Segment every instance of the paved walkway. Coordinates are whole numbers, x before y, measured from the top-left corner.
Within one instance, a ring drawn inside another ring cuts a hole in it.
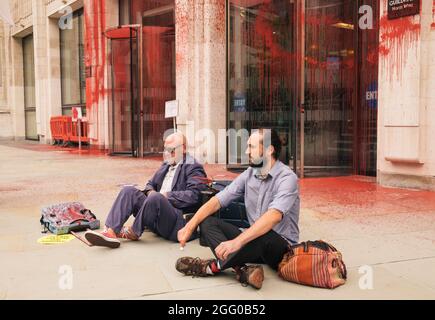
[[[301,240],[325,239],[342,251],[349,273],[348,284],[332,291],[301,286],[284,282],[270,269],[266,267],[266,278],[261,291],[243,287],[235,281],[231,272],[211,279],[183,277],[174,270],[174,262],[182,255],[212,257],[208,249],[200,247],[197,241],[190,243],[184,252],[180,252],[178,245],[164,241],[147,232],[137,243],[124,242],[119,250],[87,247],[76,239],[66,244],[47,246],[36,242],[41,235],[39,222],[40,208],[46,205],[68,201],[80,201],[90,208],[104,221],[113,200],[123,184],[136,184],[141,188],[159,165],[158,158],[142,160],[108,156],[103,154],[73,151],[49,146],[3,143],[0,148],[0,299],[80,299],[220,299],[435,299],[435,192],[383,188],[375,184],[372,178],[354,177],[307,179],[301,181]],[[71,267],[73,277],[72,290],[61,290],[58,283],[62,281],[62,266]],[[226,175],[235,177],[221,166],[206,166],[209,175]],[[370,287],[369,274],[372,273],[372,290],[362,290],[361,285]]]

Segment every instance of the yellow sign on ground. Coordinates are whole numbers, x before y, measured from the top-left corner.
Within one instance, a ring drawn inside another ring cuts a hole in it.
[[[37,240],[38,243],[46,245],[51,244],[60,244],[68,242],[74,239],[75,238],[73,235],[67,234],[65,235],[49,235],[42,237]]]

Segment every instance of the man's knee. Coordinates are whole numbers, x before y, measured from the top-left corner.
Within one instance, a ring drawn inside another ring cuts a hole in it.
[[[211,216],[207,218],[199,225],[199,227],[200,245],[204,247],[209,247],[208,236],[210,230],[217,225],[217,218],[213,216]]]
[[[136,193],[141,191],[139,190],[134,187],[130,186],[125,186],[127,187],[123,187],[120,192],[120,195],[126,196],[130,196],[135,194]]]
[[[152,192],[148,195],[147,200],[147,202],[153,204],[157,204],[161,202],[161,201],[167,199],[159,192]]]
[[[200,225],[200,228],[201,234],[205,233],[212,227],[216,225],[217,218],[212,216],[208,216]]]

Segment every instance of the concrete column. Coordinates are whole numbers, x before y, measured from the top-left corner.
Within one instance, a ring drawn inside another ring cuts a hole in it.
[[[421,15],[390,20],[387,17],[387,0],[381,0],[380,48],[379,89],[378,160],[378,180],[380,184],[385,185],[435,189],[435,148],[431,137],[435,134],[435,61],[432,54],[435,49],[435,29],[431,28],[432,18],[432,3],[428,1],[421,1]]]
[[[0,140],[9,140],[13,139],[14,134],[13,133],[11,121],[11,114],[10,105],[8,99],[8,92],[9,83],[8,70],[6,66],[8,65],[7,56],[9,52],[9,31],[8,33],[9,26],[1,21],[0,22],[0,81]]]
[[[108,71],[109,53],[107,49],[107,40],[104,36],[104,31],[110,27],[117,26],[119,18],[119,13],[118,1],[114,0],[84,0],[85,34],[85,63],[87,70],[88,77],[86,80],[86,101],[87,115],[90,127],[90,137],[93,145],[100,149],[108,149],[109,143],[108,139],[109,133],[109,125],[108,113],[110,94],[110,85],[108,75]]]
[[[187,133],[192,152],[196,149],[196,156],[201,157],[210,162],[217,162],[218,150],[218,129],[226,129],[226,63],[225,0],[202,0],[198,1],[186,0],[176,0],[176,95],[180,105],[180,114],[177,120],[179,129]],[[191,133],[188,127],[189,123],[194,124],[194,129]],[[206,134],[205,130],[211,130],[213,137]],[[195,135],[198,135],[198,139],[194,139]]]
[[[48,102],[48,67],[48,58],[47,51],[48,53],[47,38],[47,26],[48,22],[45,3],[37,0],[32,0],[33,35],[34,43],[35,79],[35,102],[36,110],[37,132],[40,137],[40,142],[45,143],[50,134],[49,132],[47,137],[47,127],[50,132],[50,127],[46,125],[48,120],[49,122],[47,100]]]
[[[47,84],[48,84],[47,91],[47,104],[46,115],[47,113],[46,122],[46,142],[51,144],[52,140],[50,126],[50,118],[53,116],[57,116],[62,115],[61,80],[60,46],[60,32],[57,18],[47,18],[47,49],[49,58],[47,62],[48,75]]]

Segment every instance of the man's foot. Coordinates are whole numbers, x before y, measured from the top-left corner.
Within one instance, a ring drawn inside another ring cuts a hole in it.
[[[116,233],[116,237],[118,238],[125,239],[133,241],[135,241],[139,240],[139,239],[135,233],[133,231],[131,227],[126,226],[125,225],[117,235]]]
[[[212,275],[219,272],[217,268],[215,259],[207,259],[209,260],[204,259],[188,257],[182,257],[177,260],[176,265],[176,270],[183,274],[187,276],[204,277]]]
[[[93,231],[87,231],[84,235],[87,241],[93,245],[95,246],[99,246],[108,247],[114,249],[119,247],[121,243],[120,242],[117,238],[115,233],[111,230],[110,230],[106,228],[100,233]]]
[[[239,282],[246,286],[249,285],[257,289],[261,289],[264,278],[264,274],[263,267],[260,265],[253,265],[249,266],[244,266],[237,269],[236,270],[236,277]]]

